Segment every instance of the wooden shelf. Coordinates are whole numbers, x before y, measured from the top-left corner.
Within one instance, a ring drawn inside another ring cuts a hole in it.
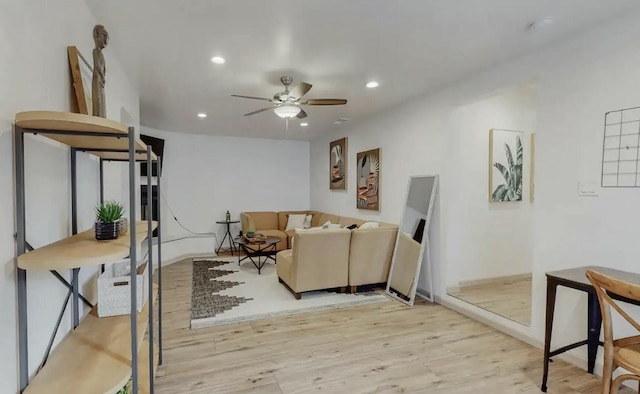
[[[96,241],[94,228],[59,241],[19,256],[17,260],[18,267],[25,270],[64,270],[89,266],[94,266],[122,259],[130,255],[130,238],[128,233],[115,240],[101,241]],[[141,242],[148,237],[148,224],[145,220],[135,224],[136,238],[137,242]],[[157,228],[157,222],[153,222],[153,229]]]
[[[16,114],[15,119],[15,125],[30,132],[39,130],[44,131],[57,131],[68,132],[68,134],[54,134],[42,133],[41,135],[74,148],[94,149],[129,150],[128,127],[122,123],[99,117],[73,113],[48,111],[29,111]],[[122,138],[117,138],[94,135],[73,134],[76,133],[109,133]],[[136,137],[136,150],[146,150],[147,145]],[[93,152],[88,151],[88,153],[97,154]]]
[[[87,152],[105,160],[124,161],[129,161],[129,156],[128,152]],[[136,157],[135,160],[139,162],[147,162],[147,157],[146,153],[136,153]],[[157,161],[157,157],[155,153],[152,152],[151,157],[153,161]]]
[[[97,306],[82,321],[79,326],[66,337],[52,353],[46,365],[34,378],[24,391],[25,394],[65,394],[70,392],[88,394],[113,394],[126,385],[131,376],[131,328],[129,315],[101,318],[97,317]],[[146,376],[144,370],[148,370],[148,356],[141,357],[148,352],[148,342],[143,340],[147,328],[149,302],[137,316],[137,330],[140,377]],[[154,300],[157,295],[158,288],[154,284]],[[147,360],[144,368],[142,367],[143,357]],[[149,380],[147,371],[146,380]]]

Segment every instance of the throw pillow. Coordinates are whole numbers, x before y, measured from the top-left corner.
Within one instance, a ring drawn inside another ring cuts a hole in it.
[[[361,225],[360,225],[359,229],[372,229],[379,228],[379,223],[375,222],[366,222]]]
[[[285,231],[293,230],[297,228],[303,228],[306,216],[305,214],[289,214],[288,217],[287,223]]]
[[[342,226],[340,224],[336,224],[330,223],[328,227],[328,229],[340,229]]]
[[[325,228],[330,228],[328,227],[332,224],[329,220],[325,222],[322,226],[322,228],[327,229]]]
[[[307,229],[311,228],[312,215],[306,215],[306,217],[304,223],[304,228]]]

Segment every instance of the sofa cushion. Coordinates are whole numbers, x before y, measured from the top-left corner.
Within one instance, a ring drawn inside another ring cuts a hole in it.
[[[380,227],[379,223],[375,222],[365,222],[358,227],[361,229],[373,229],[378,228]]]
[[[283,231],[285,231],[286,227],[287,227],[288,217],[290,214],[307,214],[308,211],[282,211],[277,213],[277,227],[275,226],[271,228],[276,229]]]
[[[321,213],[319,216],[317,223],[313,219],[312,222],[312,226],[321,226],[328,221],[335,224],[340,222],[340,218],[339,216],[325,213]],[[313,224],[314,222],[316,223],[318,224]]]
[[[305,222],[307,215],[305,214],[289,214],[285,231],[295,230],[297,228],[305,228]]]
[[[244,212],[251,217],[256,232],[260,230],[278,229],[278,221],[276,212]]]

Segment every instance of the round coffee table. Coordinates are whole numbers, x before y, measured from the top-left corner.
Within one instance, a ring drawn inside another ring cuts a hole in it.
[[[240,253],[238,257],[238,264],[240,265],[242,261],[249,259],[258,271],[258,274],[261,274],[261,270],[269,259],[276,261],[275,256],[277,252],[276,247],[277,244],[283,241],[279,238],[275,237],[267,237],[265,241],[261,243],[252,243],[250,242],[242,236],[236,240],[236,244],[245,252],[246,256],[241,258]],[[262,260],[263,256],[265,260]]]

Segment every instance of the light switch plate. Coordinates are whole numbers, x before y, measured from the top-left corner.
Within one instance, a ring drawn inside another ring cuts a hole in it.
[[[579,196],[596,197],[598,196],[598,190],[599,188],[597,183],[595,182],[580,181],[579,184]]]

